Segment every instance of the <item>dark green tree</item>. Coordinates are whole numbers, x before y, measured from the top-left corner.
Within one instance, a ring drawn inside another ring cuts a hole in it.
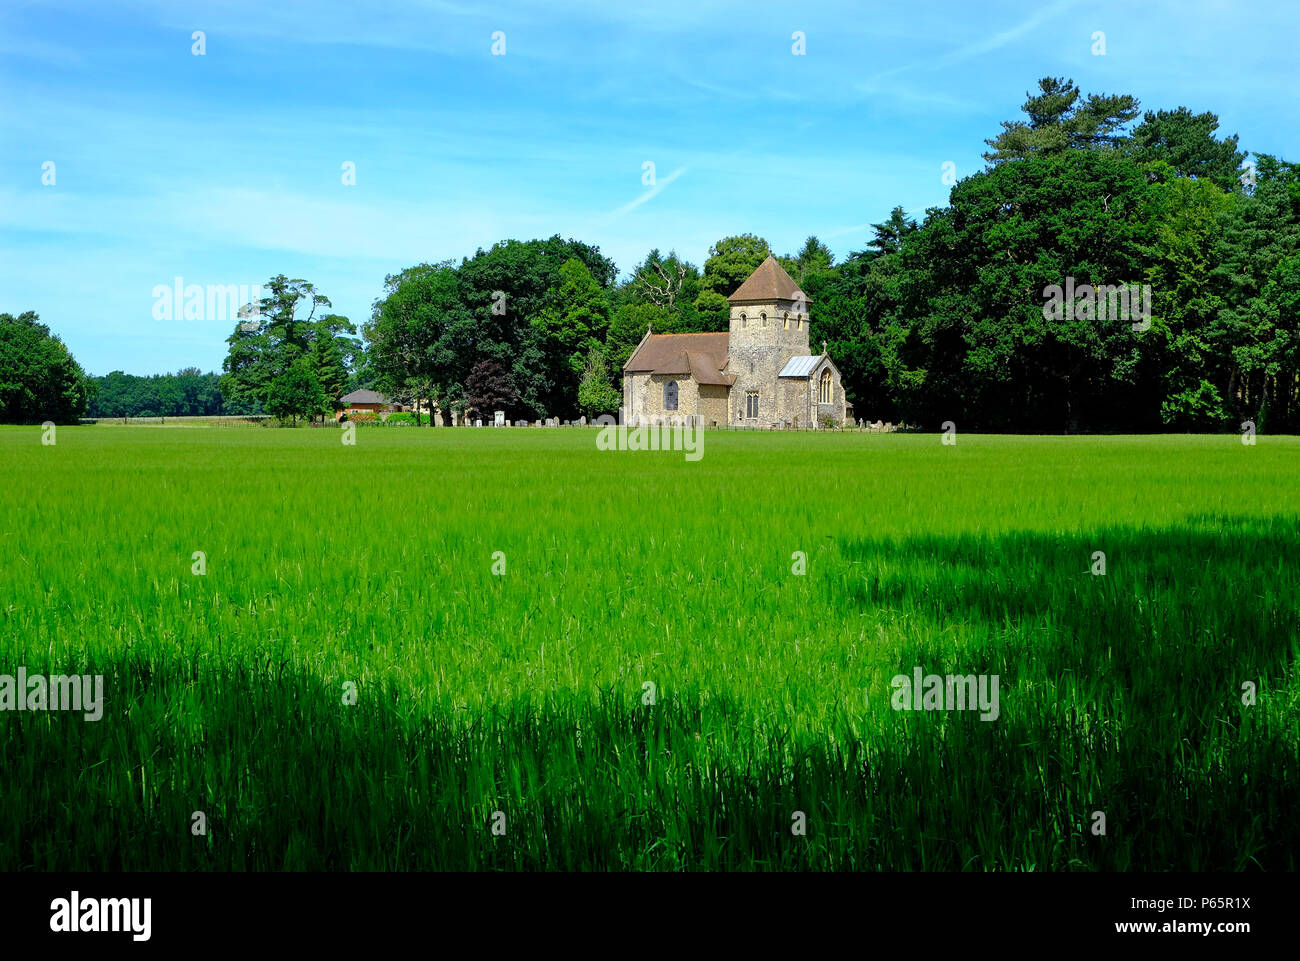
[[[1141,431],[1156,426],[1154,405],[1135,403],[1142,340],[1128,321],[1100,318],[1082,309],[1056,319],[1045,316],[1045,290],[1052,286],[1140,284],[1144,278],[1145,246],[1154,232],[1147,208],[1147,179],[1144,167],[1120,152],[1077,149],[996,166],[955,186],[948,209],[931,211],[924,225],[905,242],[900,261],[899,324],[886,349],[891,385],[910,422],[936,425],[948,419],[983,429],[1005,428],[1054,430],[1109,426]]]
[[[649,330],[660,333],[675,332],[672,328],[676,318],[665,308],[650,304],[640,304],[632,303],[621,306],[611,318],[606,339],[606,358],[613,376],[619,376],[623,366]]]
[[[730,306],[727,296],[715,290],[701,290],[693,305],[698,318],[697,329],[704,332],[724,332],[729,330],[730,316]]]
[[[710,248],[700,283],[702,291],[712,291],[725,298],[735,291],[771,253],[767,240],[751,234],[723,237]]]
[[[1045,77],[1039,81],[1037,94],[1026,93],[1026,101],[1022,107],[1029,121],[1004,121],[999,136],[985,142],[992,148],[982,156],[992,165],[1040,154],[1049,155],[1058,154],[1068,149],[1098,149],[1116,146],[1126,139],[1124,128],[1139,115],[1139,102],[1130,95],[1089,95],[1083,99],[1078,87],[1070,79]]]
[[[37,313],[28,311],[16,316],[0,312],[0,422],[24,424],[51,422],[59,424],[75,423],[86,408],[88,397],[87,379],[82,369],[59,338],[40,322]]]
[[[371,320],[362,329],[368,345],[368,369],[377,387],[397,400],[410,400],[418,408],[425,401],[446,411],[469,369],[476,344],[481,335],[473,313],[463,302],[457,269],[449,261],[436,265],[421,264],[385,278],[385,296],[374,304]]]
[[[1146,373],[1157,385],[1162,423],[1177,429],[1223,429],[1233,414],[1228,396],[1232,347],[1231,335],[1221,319],[1224,299],[1214,275],[1222,222],[1242,196],[1226,193],[1212,180],[1180,177],[1155,183],[1149,189],[1149,207],[1156,228],[1146,252],[1146,276],[1154,295],[1153,329],[1146,357]]]
[[[281,421],[290,420],[295,426],[299,417],[309,419],[328,410],[329,404],[314,373],[309,358],[300,356],[287,370],[280,373],[273,381],[267,397],[267,411]]]
[[[532,319],[532,326],[545,360],[547,381],[552,387],[551,410],[564,417],[577,410],[577,391],[590,351],[603,343],[609,323],[608,298],[583,262],[572,257],[560,269],[560,285],[552,302]]]
[[[589,351],[581,381],[578,390],[578,404],[584,415],[591,417],[607,414],[614,414],[622,404],[621,392],[613,386],[611,373],[604,350],[598,347],[592,347]]]
[[[523,410],[533,417],[542,417],[576,403],[571,389],[565,397],[551,380],[553,374],[542,332],[531,323],[547,309],[558,307],[564,280],[560,269],[571,259],[579,259],[602,290],[611,290],[618,270],[613,262],[601,255],[598,248],[573,240],[562,240],[558,235],[545,240],[503,241],[464,260],[457,271],[461,302],[473,315],[474,341],[469,356],[470,363],[489,356],[509,367]]]
[[[872,224],[872,237],[868,244],[867,257],[898,253],[906,237],[917,229],[917,222],[907,216],[902,206],[895,206],[888,217],[884,222]]]
[[[1241,169],[1247,154],[1237,149],[1238,138],[1235,134],[1221,140],[1214,137],[1219,125],[1218,116],[1211,112],[1194,114],[1185,106],[1172,111],[1161,110],[1146,112],[1142,121],[1133,132],[1131,148],[1134,156],[1144,163],[1165,162],[1177,177],[1211,180],[1224,190],[1232,190],[1240,186]]]
[[[834,257],[830,249],[815,236],[809,236],[797,254],[778,257],[778,261],[796,283],[802,286],[806,278],[816,272],[825,272],[833,267]]]
[[[228,354],[223,364],[222,393],[229,400],[267,404],[271,384],[297,361],[308,353],[318,332],[316,313],[331,304],[329,300],[317,291],[313,284],[301,279],[290,279],[281,273],[267,281],[268,294],[260,300],[255,317],[242,319],[227,340]]]
[[[333,335],[318,336],[313,344],[309,357],[313,372],[321,388],[329,406],[333,409],[338,409],[339,398],[347,391],[348,373],[338,339]]]
[[[1220,389],[1235,421],[1252,418],[1259,422],[1266,411],[1271,433],[1300,430],[1300,401],[1297,397],[1296,370],[1273,367],[1272,335],[1260,329],[1260,318],[1274,314],[1262,310],[1260,300],[1269,284],[1279,279],[1279,266],[1300,250],[1300,166],[1263,153],[1257,157],[1257,182],[1254,188],[1220,218],[1213,273],[1214,291],[1223,300],[1217,316],[1217,337],[1230,350],[1226,375]]]

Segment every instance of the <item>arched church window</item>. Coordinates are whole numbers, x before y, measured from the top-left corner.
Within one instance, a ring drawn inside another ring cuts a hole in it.
[[[833,395],[833,378],[829,368],[823,371],[820,380],[819,403],[824,404],[831,404]]]
[[[668,381],[664,387],[664,409],[670,411],[674,411],[678,409],[678,385],[676,381]]]
[[[741,313],[742,328],[747,328],[747,315]]]
[[[788,331],[790,328],[790,317],[788,311],[784,313],[784,329]]]
[[[767,316],[764,311],[761,315],[761,323],[762,327],[767,328]]]

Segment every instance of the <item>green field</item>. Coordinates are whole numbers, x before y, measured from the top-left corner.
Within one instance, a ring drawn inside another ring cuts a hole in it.
[[[349,448],[335,429],[165,429],[100,425],[59,429],[56,446],[42,446],[40,428],[0,428],[1,673],[104,674],[104,718],[55,711],[0,713],[0,869],[642,869],[1295,870],[1300,839],[1300,439],[1264,436],[1251,448],[1235,437],[962,437],[950,448],[933,435],[707,433],[702,461],[664,452],[597,452],[594,430],[363,429]],[[891,708],[891,677],[926,672],[1000,676],[1000,716]],[[1106,552],[1106,576],[1091,574],[1093,552]],[[192,834],[192,812],[205,812],[207,835]],[[193,552],[206,552],[206,575],[192,574]],[[791,573],[795,551],[806,553],[806,574]],[[1106,814],[1106,835],[1092,833],[1094,811]],[[1243,683],[1257,685],[1257,703],[1243,704]],[[795,811],[806,815],[806,835],[792,834]]]

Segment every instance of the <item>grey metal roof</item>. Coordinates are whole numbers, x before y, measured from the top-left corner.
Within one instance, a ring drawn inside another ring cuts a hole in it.
[[[784,377],[808,377],[822,358],[822,355],[800,355],[791,358],[777,376]]]
[[[372,390],[363,388],[349,393],[340,398],[341,403],[385,404],[388,403],[387,399],[382,395]]]

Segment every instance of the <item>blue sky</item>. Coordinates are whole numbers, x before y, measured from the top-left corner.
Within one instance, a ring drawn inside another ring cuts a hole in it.
[[[815,233],[840,256],[865,245],[869,226],[898,204],[917,214],[946,200],[941,167],[950,160],[961,177],[980,169],[983,147],[1041,75],[1071,76],[1085,92],[1132,93],[1147,107],[1213,109],[1246,150],[1300,159],[1300,105],[1295,57],[1300,5],[1224,2],[1085,2],[1074,0],[817,3],[609,2],[481,3],[440,0],[420,3],[8,2],[0,19],[0,311],[36,310],[92,374],[220,367],[231,322],[153,319],[153,289],[157,284],[258,284],[277,272],[309,279],[360,325],[388,274],[412,264],[468,255],[501,239],[565,235],[597,245],[626,272],[654,246],[702,264],[711,242],[732,233],[757,232],[784,254]],[[505,56],[492,56],[493,31],[505,33]],[[657,185],[642,185],[643,162],[654,162]],[[805,33],[806,55],[792,55],[793,32]],[[356,185],[342,184],[343,162],[356,164]],[[195,30],[205,32],[206,55],[191,53]],[[55,185],[40,183],[45,161],[55,162]],[[1105,32],[1106,55],[1091,53],[1097,30]]]

